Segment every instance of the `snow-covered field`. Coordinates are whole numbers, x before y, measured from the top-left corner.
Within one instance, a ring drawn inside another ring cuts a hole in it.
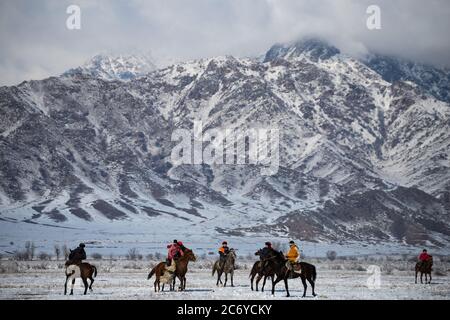
[[[102,260],[92,262],[100,269],[93,285],[94,291],[83,297],[82,281],[78,279],[74,291],[74,296],[63,296],[63,288],[65,278],[61,261],[1,261],[0,270],[0,299],[135,299],[220,299],[224,300],[235,299],[286,299],[283,284],[277,284],[275,296],[270,295],[271,283],[267,283],[265,292],[251,291],[248,275],[251,262],[243,259],[239,261],[234,280],[235,287],[215,287],[215,278],[211,276],[210,266],[212,261],[208,259],[201,259],[191,265],[187,277],[187,288],[185,292],[166,292],[154,293],[153,288],[153,280],[146,280],[150,265],[154,265],[156,261]],[[313,298],[309,287],[306,299],[450,299],[450,265],[446,257],[435,262],[432,284],[414,284],[413,262],[404,260],[390,261],[385,259],[355,258],[343,260],[339,259],[332,262],[324,259],[313,259],[309,261],[316,265],[318,274],[316,285],[317,298]],[[370,265],[379,266],[381,271],[379,288],[369,288],[367,284],[369,277],[373,276]],[[291,299],[300,299],[303,291],[300,279],[289,280]]]

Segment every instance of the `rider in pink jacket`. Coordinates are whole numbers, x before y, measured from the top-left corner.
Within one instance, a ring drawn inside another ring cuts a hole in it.
[[[170,266],[172,262],[172,259],[176,259],[184,255],[183,251],[180,246],[178,241],[176,240],[174,240],[172,244],[167,245],[168,251],[167,265],[169,265]]]

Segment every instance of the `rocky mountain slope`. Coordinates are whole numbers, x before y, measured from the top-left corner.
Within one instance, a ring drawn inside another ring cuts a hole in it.
[[[402,65],[404,74],[416,74],[415,79],[389,75],[379,57],[375,60],[363,61],[341,54],[338,49],[317,40],[307,40],[293,44],[272,46],[263,61],[225,56],[186,62],[143,73],[125,63],[121,72],[104,72],[103,63],[39,81],[27,81],[17,86],[0,88],[0,207],[0,225],[24,223],[65,226],[87,226],[112,222],[116,226],[134,222],[144,225],[156,234],[170,230],[175,233],[190,228],[192,233],[213,237],[223,235],[240,237],[261,236],[271,237],[286,236],[304,240],[342,242],[352,241],[447,245],[450,239],[450,106],[444,91],[449,82],[442,76],[439,81],[441,90],[425,81],[428,75],[417,76],[420,67],[405,71],[408,65]],[[263,176],[258,165],[172,165],[170,155],[176,143],[170,139],[176,129],[193,129],[193,121],[203,121],[203,129],[217,128],[236,129],[258,127],[276,127],[280,129],[279,167],[275,175]]]

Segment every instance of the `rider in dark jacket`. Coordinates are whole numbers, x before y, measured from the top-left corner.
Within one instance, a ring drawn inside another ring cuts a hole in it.
[[[273,255],[277,253],[277,252],[272,246],[271,242],[266,242],[265,245],[265,247],[261,249],[256,253],[254,254],[259,254],[260,258],[260,265],[261,267],[265,267],[267,264],[268,258],[272,257]]]
[[[270,256],[277,252],[275,251],[277,250],[273,249],[272,244],[270,242],[266,242],[265,245],[265,247],[260,250],[260,259],[263,260],[267,258],[269,256]]]
[[[81,261],[86,259],[86,253],[84,249],[85,248],[85,244],[84,243],[80,243],[78,247],[75,249],[70,251],[69,257],[68,257],[72,264],[78,264],[82,263],[83,262]]]

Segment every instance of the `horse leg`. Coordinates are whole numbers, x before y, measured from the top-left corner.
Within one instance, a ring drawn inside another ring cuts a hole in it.
[[[307,279],[310,284],[312,288],[312,293],[314,297],[316,296],[315,291],[315,284],[314,279],[313,281],[311,277],[308,277]]]
[[[220,271],[217,271],[217,281],[216,285],[219,286],[219,283],[222,284],[221,278],[221,274],[222,275]]]
[[[91,275],[89,278],[91,282],[90,283],[89,287],[90,291],[93,291],[92,287],[93,281],[94,283],[94,279]]]
[[[253,283],[255,276],[255,274],[252,274],[251,277],[251,281],[250,279],[251,283],[251,290],[253,291],[254,290]]]
[[[304,292],[302,297],[304,297],[302,298],[306,297],[307,285],[306,280],[304,276],[301,276],[302,283],[304,288]]]
[[[288,281],[287,277],[284,277],[285,288],[287,293],[287,297],[290,297],[290,295],[288,287]]]
[[[82,277],[82,280],[85,288],[84,293],[85,296],[87,293],[88,285],[87,278]]]
[[[162,286],[162,291],[164,291],[165,285],[165,283],[163,283]]]
[[[431,284],[432,276],[431,277],[431,272],[430,270],[429,277],[429,284]]]
[[[266,283],[267,276],[264,276],[263,282],[262,286],[261,291],[264,292],[264,288]]]
[[[272,295],[274,295],[275,291],[275,285],[282,280],[283,280],[283,278],[277,275],[277,277],[275,281],[273,277],[272,280]]]
[[[234,275],[234,271],[232,271],[231,274],[231,287],[234,287],[233,279]]]
[[[154,291],[157,292],[157,280],[155,280],[154,283]]]
[[[259,288],[259,283],[262,277],[261,273],[260,275],[259,273],[258,276],[256,280],[256,291],[259,291],[258,286]]]
[[[224,287],[226,287],[228,277],[226,276],[228,275],[227,272],[223,272],[225,273],[225,280]]]
[[[418,272],[416,269],[415,274],[415,284],[417,284],[417,278]]]
[[[420,279],[422,285],[423,283],[423,272],[420,273]]]
[[[64,287],[64,295],[68,294],[67,293],[67,283],[70,276],[67,276],[66,274],[66,279]]]
[[[77,278],[73,277],[72,280],[71,286],[71,290],[70,295],[73,295],[73,290],[75,282],[75,279]]]

